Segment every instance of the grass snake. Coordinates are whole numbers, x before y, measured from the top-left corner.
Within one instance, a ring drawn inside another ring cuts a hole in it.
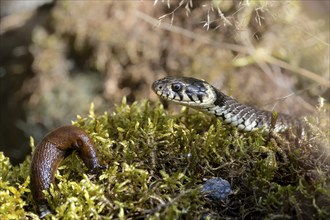
[[[155,93],[162,98],[182,105],[188,106],[200,111],[212,114],[223,119],[224,122],[236,127],[240,130],[248,131],[252,131],[260,129],[264,132],[285,132],[288,128],[297,129],[301,136],[302,132],[302,122],[300,119],[284,114],[261,110],[249,105],[242,104],[233,98],[224,94],[216,88],[205,81],[190,77],[173,77],[169,76],[156,81],[152,84],[152,88]]]

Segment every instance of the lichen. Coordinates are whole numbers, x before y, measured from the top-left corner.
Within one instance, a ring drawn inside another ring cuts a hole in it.
[[[96,114],[92,104],[88,117],[77,116],[73,124],[86,130],[95,141],[101,163],[106,164],[108,168],[99,175],[87,175],[87,169],[75,153],[63,161],[55,176],[56,182],[45,194],[54,214],[46,218],[53,219],[131,219],[135,218],[166,219],[185,218],[189,219],[244,218],[265,218],[324,219],[330,215],[330,191],[329,152],[315,145],[309,147],[313,151],[317,150],[323,154],[315,154],[304,149],[312,143],[308,140],[302,140],[298,149],[295,143],[266,138],[258,132],[243,133],[225,125],[214,117],[184,108],[178,113],[168,113],[159,102],[152,105],[147,101],[139,101],[129,106],[124,99],[113,113]],[[30,156],[18,167],[11,166],[8,159],[0,153],[1,193],[0,219],[38,218],[29,188],[29,172]],[[224,200],[213,202],[199,192],[203,182],[213,177],[219,177],[227,180],[230,184],[233,192]],[[30,146],[34,146],[33,140]]]

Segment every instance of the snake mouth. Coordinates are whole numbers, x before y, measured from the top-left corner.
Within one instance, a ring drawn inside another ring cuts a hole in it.
[[[164,79],[160,79],[162,80],[158,80],[153,83],[152,86],[153,91],[160,97],[166,100],[181,102],[183,97],[180,94],[180,93],[175,92],[170,89],[170,84],[166,82],[164,82]]]

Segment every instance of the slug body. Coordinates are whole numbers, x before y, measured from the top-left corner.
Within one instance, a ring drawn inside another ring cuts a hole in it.
[[[30,173],[31,189],[33,197],[38,206],[40,217],[43,217],[50,213],[45,196],[42,191],[50,188],[50,184],[54,182],[54,175],[61,161],[75,150],[88,168],[90,173],[96,173],[105,168],[105,167],[99,164],[94,145],[93,140],[89,137],[85,131],[80,128],[73,126],[64,126],[54,130],[45,136],[43,140],[37,145],[32,157]]]

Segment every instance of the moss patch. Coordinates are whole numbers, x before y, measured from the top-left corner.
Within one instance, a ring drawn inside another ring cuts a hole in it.
[[[48,218],[54,219],[83,218],[102,219],[122,219],[132,218],[168,219],[181,218],[194,219],[241,218],[298,219],[325,218],[330,216],[330,193],[329,150],[322,147],[321,142],[302,141],[298,143],[272,139],[268,140],[257,132],[243,133],[222,124],[220,120],[198,112],[190,112],[184,107],[179,113],[169,114],[160,104],[150,105],[148,101],[137,102],[130,106],[124,100],[113,113],[95,114],[92,105],[88,117],[79,116],[73,124],[85,129],[96,142],[100,161],[109,167],[98,176],[86,174],[87,169],[76,154],[71,155],[61,165],[56,175],[56,184],[46,194],[51,207],[56,213]],[[30,156],[19,166],[12,167],[8,159],[0,152],[0,219],[39,218],[34,214],[35,208],[29,188],[29,172]],[[213,177],[221,177],[229,181],[234,192],[226,199],[218,202],[210,201],[199,193],[200,187],[206,180]],[[30,146],[35,146],[32,138]]]

